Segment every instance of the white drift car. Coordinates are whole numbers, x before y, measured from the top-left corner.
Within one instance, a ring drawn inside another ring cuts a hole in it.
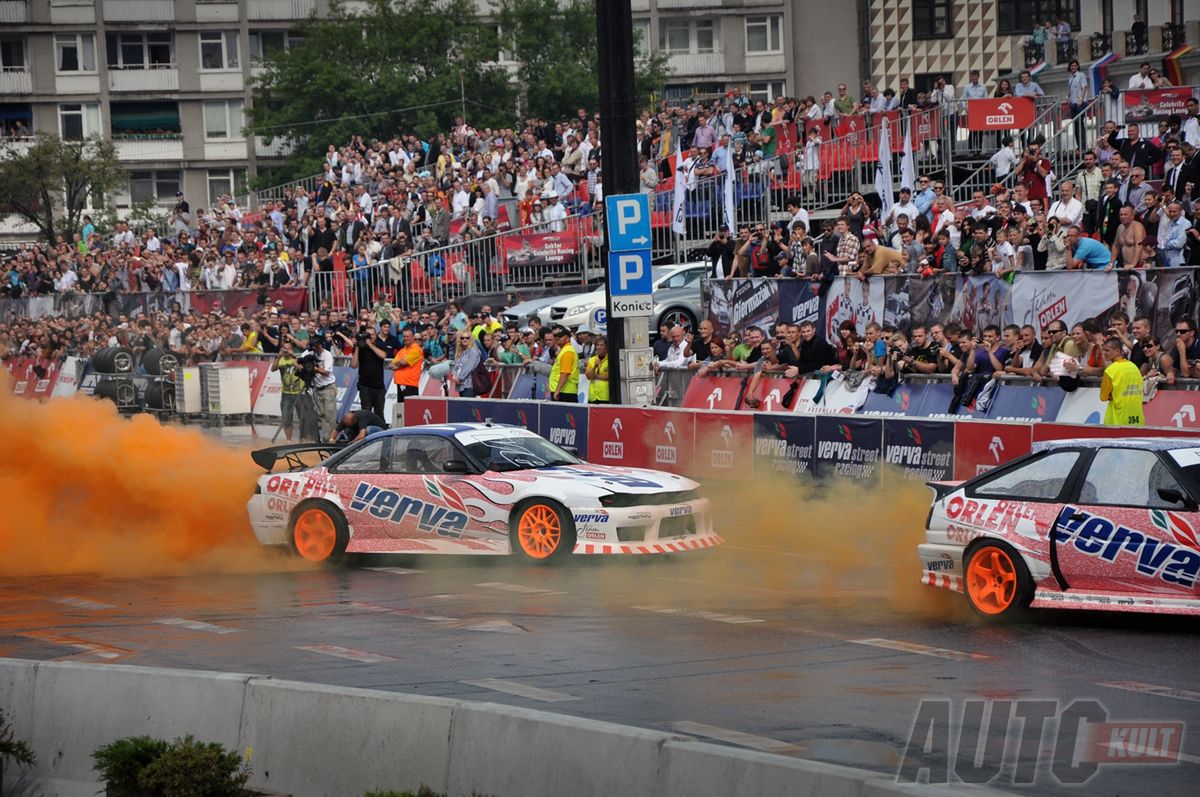
[[[591,465],[524,428],[483,424],[447,424],[384,431],[337,451],[315,467],[302,468],[297,457],[305,451],[331,451],[329,446],[284,446],[254,452],[255,461],[270,471],[278,459],[286,459],[296,470],[262,476],[247,508],[257,540],[266,545],[290,545],[300,556],[313,561],[336,561],[348,553],[409,553],[518,554],[533,560],[550,560],[570,554],[646,554],[680,552],[721,544],[721,538],[713,531],[708,500],[699,496],[697,482],[661,471]]]

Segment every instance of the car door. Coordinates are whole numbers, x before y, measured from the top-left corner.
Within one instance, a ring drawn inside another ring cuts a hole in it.
[[[944,509],[930,514],[930,528],[934,533],[943,519],[946,525],[946,541],[965,545],[982,536],[1004,539],[1024,556],[1036,585],[1052,579],[1050,534],[1081,460],[1081,452],[1076,449],[1056,449],[1037,453],[997,468],[967,485],[962,496],[952,496],[945,500]]]
[[[455,460],[465,463],[466,458],[449,437],[430,434],[405,434],[391,437],[380,478],[376,482],[381,489],[374,491],[367,487],[363,497],[369,514],[381,522],[389,538],[405,542],[398,550],[441,550],[440,541],[459,541],[468,525],[470,517],[465,506],[454,490],[446,487],[442,479],[445,463]]]
[[[1059,569],[1070,591],[1091,592],[1147,593],[1194,598],[1200,557],[1195,543],[1198,518],[1194,500],[1181,480],[1182,470],[1163,452],[1141,448],[1112,446],[1098,448],[1092,453],[1083,478],[1079,480],[1075,501],[1066,505],[1059,519],[1057,554]]]
[[[385,454],[391,439],[384,437],[361,443],[346,452],[328,465],[329,476],[341,498],[347,521],[353,532],[348,551],[373,550],[369,541],[388,537],[386,524],[383,519],[370,511],[378,492],[384,485],[384,468]]]

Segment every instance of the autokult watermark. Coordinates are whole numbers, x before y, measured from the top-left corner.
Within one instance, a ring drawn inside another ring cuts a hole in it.
[[[1184,736],[1183,721],[1111,721],[1104,706],[1096,700],[1077,700],[1067,704],[1057,700],[967,700],[957,703],[947,699],[923,700],[919,705],[897,775],[898,782],[940,784],[958,783],[1032,785],[1048,775],[1061,785],[1082,785],[1095,776],[1103,765],[1177,765]]]

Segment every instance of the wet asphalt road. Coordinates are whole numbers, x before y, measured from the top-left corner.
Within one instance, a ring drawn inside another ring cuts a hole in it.
[[[830,580],[839,563],[823,566],[782,543],[733,534],[725,547],[673,557],[580,560],[560,568],[531,567],[492,558],[369,557],[346,569],[281,570],[241,575],[207,574],[127,580],[82,577],[0,578],[0,656],[231,671],[324,683],[503,703],[694,735],[767,751],[895,772],[922,700],[950,700],[956,720],[965,699],[1098,701],[1112,720],[1185,722],[1184,764],[1105,766],[1082,787],[1061,784],[1047,771],[1050,759],[1069,761],[1070,751],[1055,750],[1052,722],[1042,740],[1035,786],[1013,786],[1011,768],[1020,724],[1009,738],[1008,766],[991,786],[1030,793],[1195,795],[1200,772],[1200,625],[1196,619],[1079,613],[1044,614],[1028,625],[988,627],[971,621],[954,595],[938,601],[909,585],[915,558],[900,592],[886,583],[887,567],[867,578]]]

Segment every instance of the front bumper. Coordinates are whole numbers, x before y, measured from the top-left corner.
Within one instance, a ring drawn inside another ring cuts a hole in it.
[[[690,502],[663,506],[648,506],[607,509],[577,509],[573,512],[576,529],[576,544],[573,552],[577,554],[644,554],[675,553],[720,545],[724,540],[713,530],[709,499],[700,498]]]

